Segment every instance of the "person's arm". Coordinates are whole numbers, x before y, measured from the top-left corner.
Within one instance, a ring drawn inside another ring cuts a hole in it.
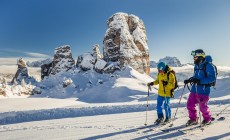
[[[159,74],[158,74],[156,79],[153,83],[153,85],[158,85],[159,83]]]

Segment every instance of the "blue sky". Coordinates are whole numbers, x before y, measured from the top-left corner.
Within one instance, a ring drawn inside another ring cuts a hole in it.
[[[93,44],[99,44],[102,53],[103,40],[107,27],[106,20],[115,13],[119,12],[123,12],[136,15],[143,20],[146,28],[151,60],[157,61],[166,56],[174,56],[179,58],[182,63],[192,62],[193,60],[190,54],[192,50],[201,48],[208,54],[212,55],[215,64],[229,66],[230,55],[230,1],[228,0],[0,0],[0,57],[21,57],[30,56],[43,57],[47,55],[53,56],[55,47],[67,44],[71,46],[74,58],[85,52],[91,52]]]

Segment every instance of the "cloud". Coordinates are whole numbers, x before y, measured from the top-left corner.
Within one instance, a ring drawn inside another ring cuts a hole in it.
[[[30,62],[34,61],[43,60],[47,58],[52,58],[48,55],[39,53],[31,52],[25,52],[17,50],[7,49],[0,49],[0,65],[16,65],[17,63],[17,59],[22,58],[26,61],[30,61]]]
[[[17,59],[18,61],[19,57],[11,57],[9,58],[0,58],[0,65],[17,65]],[[23,57],[23,58],[26,62],[29,61],[31,62],[36,61],[43,60],[46,58],[41,58],[27,57]]]
[[[50,58],[50,56],[45,54],[37,53],[29,52],[25,52],[25,54],[31,57],[40,58]]]
[[[2,49],[1,51],[0,49],[1,57],[10,57],[8,58],[15,57],[23,57],[21,58],[25,57],[40,58],[50,58],[50,57],[49,55],[33,52],[26,52],[17,50],[9,49]]]
[[[0,58],[0,65],[16,65],[17,63],[17,59],[19,58]]]

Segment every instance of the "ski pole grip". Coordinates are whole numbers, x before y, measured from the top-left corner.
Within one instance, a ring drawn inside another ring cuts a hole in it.
[[[150,84],[148,87],[151,92],[152,90]]]

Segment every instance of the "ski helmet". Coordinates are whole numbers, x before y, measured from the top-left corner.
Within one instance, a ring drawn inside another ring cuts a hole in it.
[[[158,62],[157,68],[158,70],[165,71],[166,65],[164,62],[160,62],[159,64]]]
[[[196,50],[191,52],[191,54],[193,57],[197,57],[201,56],[201,57],[205,58],[205,53],[202,49],[198,49]]]
[[[198,49],[196,50],[191,52],[191,54],[194,58],[194,64],[199,64],[205,60],[205,53],[202,49]]]

